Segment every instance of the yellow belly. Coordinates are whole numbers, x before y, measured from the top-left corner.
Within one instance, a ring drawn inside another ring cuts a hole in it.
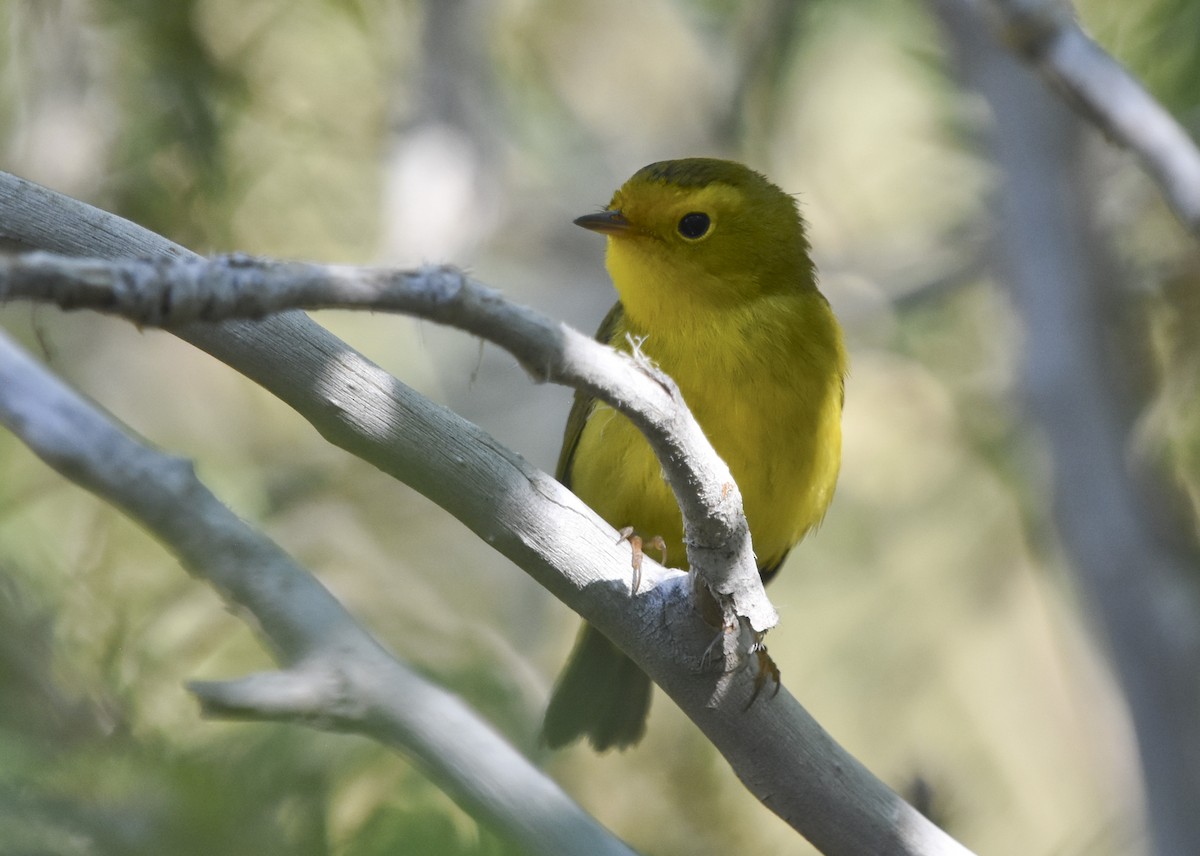
[[[825,371],[805,370],[803,353],[780,355],[802,361],[783,370],[748,369],[744,359],[731,362],[720,355],[686,350],[687,359],[679,359],[668,341],[658,350],[652,332],[642,348],[676,380],[689,406],[713,446],[729,467],[740,489],[760,568],[774,566],[824,515],[834,492],[840,461],[841,361],[833,361]],[[669,566],[687,568],[681,518],[676,502],[646,441],[629,421],[606,405],[597,404],[580,437],[570,476],[573,490],[615,527],[631,526],[645,538],[661,535],[667,542]]]

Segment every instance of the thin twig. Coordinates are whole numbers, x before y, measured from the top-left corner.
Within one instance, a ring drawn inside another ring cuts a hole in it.
[[[1004,41],[1067,97],[1068,102],[1117,144],[1133,152],[1159,186],[1176,216],[1189,231],[1200,237],[1200,151],[1187,132],[1162,105],[1153,98],[1138,81],[1080,28],[1069,3],[1064,0],[992,0],[991,7],[997,12]],[[979,0],[961,0],[969,6],[976,5]]]

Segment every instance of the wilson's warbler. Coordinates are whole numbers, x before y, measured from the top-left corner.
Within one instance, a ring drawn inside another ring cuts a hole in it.
[[[597,338],[619,349],[631,350],[631,339],[673,379],[711,443],[729,467],[741,491],[763,581],[775,575],[791,547],[821,521],[832,498],[840,464],[843,385],[846,363],[840,328],[824,296],[818,291],[804,224],[794,199],[751,169],[730,161],[695,158],[654,163],[638,171],[617,191],[604,212],[580,217],[574,223],[607,236],[606,264],[620,299],[601,324]],[[645,537],[662,536],[669,565],[686,568],[681,515],[656,459],[638,429],[607,405],[577,393],[568,419],[556,476],[616,528],[631,527]],[[586,623],[547,708],[542,737],[553,748],[586,735],[597,750],[628,746],[642,737],[651,694],[648,677],[602,634]]]

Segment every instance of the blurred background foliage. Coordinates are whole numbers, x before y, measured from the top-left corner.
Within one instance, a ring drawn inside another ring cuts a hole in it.
[[[801,195],[826,292],[844,320],[854,361],[847,393],[845,471],[827,524],[795,553],[771,593],[784,619],[769,641],[789,686],[836,737],[897,789],[923,798],[947,829],[981,853],[1131,854],[1142,850],[1137,762],[1123,703],[1052,534],[1046,454],[1019,409],[1020,324],[989,268],[995,177],[983,144],[987,108],[957,85],[927,6],[878,0],[740,3],[723,0],[500,0],[0,0],[4,71],[0,84],[0,167],[119,213],[201,252],[235,251],[350,263],[458,262],[515,298],[590,331],[612,300],[597,241],[569,221],[602,205],[625,176],[649,161],[700,153],[741,158]],[[501,854],[511,852],[401,760],[362,740],[279,726],[201,722],[183,681],[235,676],[270,664],[251,632],[141,531],[49,471],[6,433],[0,437],[0,853],[125,854]],[[193,457],[208,484],[306,564],[392,649],[464,696],[622,837],[654,854],[811,853],[811,848],[753,800],[692,725],[660,695],[644,745],[601,758],[580,747],[549,757],[535,743],[542,704],[577,627],[575,617],[432,504],[323,442],[297,416],[236,374],[167,335],[99,317],[14,305],[0,308],[0,325],[153,444]],[[1171,477],[1179,519],[1193,530],[1200,480],[1197,255],[1130,157],[1110,152],[1097,161],[1101,216],[1135,309],[1121,334],[1142,408],[1136,451]],[[325,312],[318,319],[409,384],[462,413],[543,468],[553,467],[570,393],[530,384],[511,358],[460,335],[401,318]],[[1189,0],[1079,2],[1082,21],[1193,130],[1200,124],[1200,6]]]

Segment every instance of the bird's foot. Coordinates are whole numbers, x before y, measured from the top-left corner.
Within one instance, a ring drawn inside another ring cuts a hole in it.
[[[645,543],[631,525],[618,530],[619,537],[617,543],[628,541],[631,546],[632,554],[631,563],[633,571],[632,591],[635,595],[639,589],[641,580],[641,567],[644,553],[643,549],[644,543],[661,551],[661,563],[665,565],[667,557],[667,549],[665,540],[658,534]]]
[[[781,671],[769,654],[763,641],[763,634],[755,634],[755,640],[752,644],[750,650],[756,670],[754,685],[754,689],[745,709],[749,709],[754,703],[769,681],[775,685],[771,694],[772,698],[777,695],[781,686]]]

